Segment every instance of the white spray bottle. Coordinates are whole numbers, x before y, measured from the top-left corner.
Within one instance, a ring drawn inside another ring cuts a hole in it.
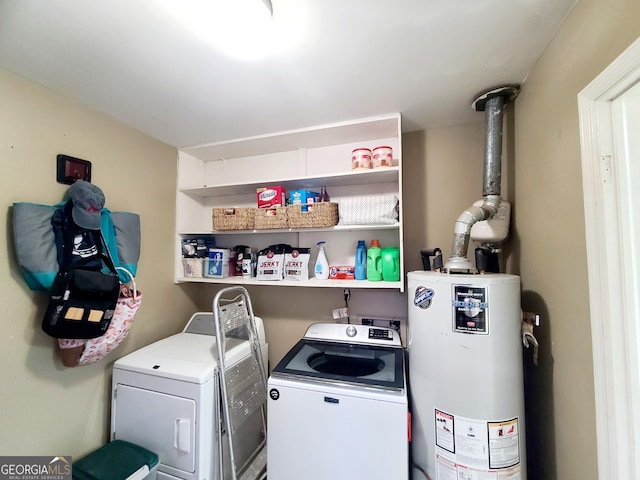
[[[319,250],[317,258],[315,265],[315,278],[321,280],[325,280],[329,278],[329,264],[326,256],[325,249],[326,242],[322,241],[317,243]]]

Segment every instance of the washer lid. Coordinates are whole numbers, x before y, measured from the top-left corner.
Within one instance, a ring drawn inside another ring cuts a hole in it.
[[[180,333],[156,342],[121,358],[114,363],[114,368],[201,384],[212,378],[217,368],[217,355],[216,338],[212,336],[189,333]],[[249,343],[245,340],[227,338],[226,364],[234,364],[250,353]]]
[[[355,344],[314,340],[302,338],[279,363],[272,372],[273,376],[297,377],[309,380],[336,383],[354,386],[380,388],[392,390],[403,391],[405,387],[404,372],[404,356],[402,347],[387,347],[375,345]]]

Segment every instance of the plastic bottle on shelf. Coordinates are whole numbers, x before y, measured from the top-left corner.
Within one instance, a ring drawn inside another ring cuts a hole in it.
[[[356,280],[366,280],[366,272],[367,254],[365,242],[364,240],[358,240],[357,248],[356,249],[355,266],[354,271]]]
[[[371,245],[367,251],[366,278],[370,281],[382,281],[381,250],[378,239],[374,239],[371,241]]]
[[[330,202],[330,197],[327,192],[326,188],[327,187],[323,185],[321,188],[320,198],[319,201],[322,202]]]
[[[399,247],[387,247],[382,249],[381,255],[382,281],[400,281]]]
[[[317,243],[319,250],[317,258],[315,265],[315,278],[321,280],[325,280],[329,278],[329,264],[326,255],[325,250],[326,242],[322,241]]]

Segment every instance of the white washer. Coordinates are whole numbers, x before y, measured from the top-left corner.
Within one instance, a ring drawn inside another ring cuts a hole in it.
[[[360,325],[321,323],[310,326],[305,335],[288,353],[274,369],[268,381],[268,454],[267,471],[269,480],[352,480],[356,479],[379,480],[404,480],[408,478],[408,405],[404,363],[404,353],[398,333],[391,329]]]
[[[213,314],[209,312],[199,312],[193,315],[182,332],[154,343],[121,358],[114,363],[112,387],[111,439],[127,440],[159,454],[158,479],[215,480],[228,477],[228,472],[222,473],[220,458],[227,455],[226,442],[220,442],[223,432],[221,421],[217,352]],[[246,422],[235,434],[247,448],[247,452],[240,452],[240,458],[249,457],[262,434],[262,418],[258,415]],[[248,340],[227,338],[226,365],[233,365],[251,353]],[[266,366],[268,347],[265,338],[262,320],[256,316],[256,324],[264,361]]]

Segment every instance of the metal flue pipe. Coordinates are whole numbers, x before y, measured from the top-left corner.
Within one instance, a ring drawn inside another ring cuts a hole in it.
[[[454,237],[451,256],[445,265],[445,270],[471,270],[471,264],[467,256],[471,227],[477,222],[493,218],[497,212],[501,199],[501,175],[502,143],[504,108],[506,104],[516,98],[519,92],[519,86],[502,86],[483,93],[477,97],[471,106],[477,111],[485,111],[486,128],[484,165],[483,172],[483,202],[481,206],[472,206],[464,211],[456,221],[454,229]]]
[[[483,171],[483,197],[494,195],[501,196],[501,170],[502,148],[503,126],[503,111],[506,99],[502,96],[497,96],[487,100],[485,110],[486,129],[485,152],[485,159]]]

